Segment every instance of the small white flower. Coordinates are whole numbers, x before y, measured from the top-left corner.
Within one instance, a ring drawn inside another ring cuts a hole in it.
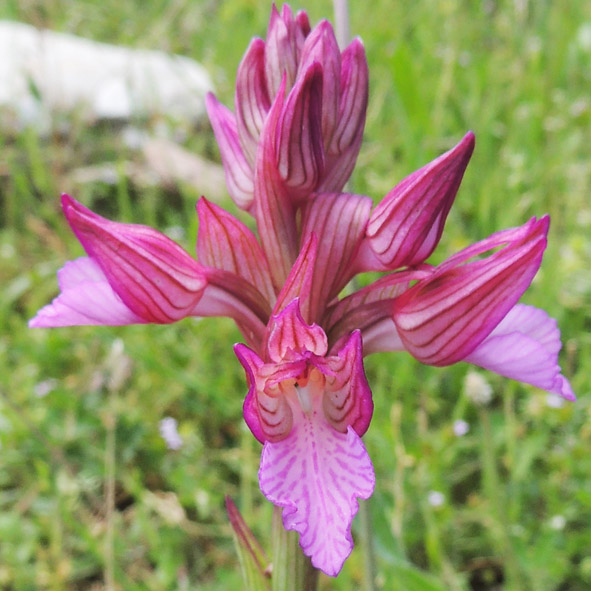
[[[557,409],[563,407],[565,403],[565,399],[559,395],[550,393],[546,397],[546,403],[548,407]]]
[[[486,379],[481,374],[474,371],[469,371],[466,375],[464,381],[464,391],[467,397],[477,406],[485,406],[489,404],[492,399],[492,388]]]
[[[458,437],[464,436],[468,433],[470,429],[470,425],[465,420],[459,419],[453,422],[453,428],[454,434]]]
[[[169,417],[164,417],[159,423],[159,429],[161,437],[163,438],[168,448],[172,450],[177,450],[181,448],[183,444],[183,441],[177,430],[178,424],[175,418]]]
[[[555,515],[550,519],[548,523],[551,529],[559,531],[559,530],[563,530],[566,524],[566,520],[564,516],[559,514]]]
[[[439,491],[433,490],[428,493],[428,500],[429,504],[433,507],[440,507],[444,504],[445,500],[444,494]]]

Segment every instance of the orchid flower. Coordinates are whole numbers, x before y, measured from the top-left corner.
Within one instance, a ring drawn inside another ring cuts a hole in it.
[[[234,319],[247,344],[236,344],[235,352],[246,373],[249,388],[244,404],[244,419],[255,437],[263,444],[259,481],[264,496],[283,509],[283,526],[300,534],[300,545],[315,567],[335,577],[352,549],[351,522],[358,509],[358,499],[371,496],[375,481],[372,463],[361,439],[369,426],[374,405],[363,367],[363,357],[377,351],[406,351],[424,364],[439,366],[465,361],[573,400],[575,395],[559,367],[560,336],[555,321],[539,309],[518,303],[541,264],[549,225],[548,216],[496,233],[432,267],[426,261],[436,247],[474,147],[474,136],[470,131],[455,147],[401,181],[376,207],[368,196],[341,192],[353,166],[362,136],[367,98],[367,70],[362,44],[355,40],[341,55],[328,22],[311,30],[305,12],[294,17],[286,5],[280,13],[273,7],[266,42],[253,40],[239,68],[235,116],[210,96],[209,108],[233,200],[253,215],[257,233],[220,207],[202,198],[198,203],[199,228],[196,259],[164,235],[150,228],[106,220],[70,197],[62,196],[65,216],[88,256],[66,264],[58,273],[61,294],[30,321],[30,326],[45,327],[86,324],[172,323],[186,317],[227,316]],[[343,297],[343,291],[355,274],[377,270],[384,274],[371,284]]]

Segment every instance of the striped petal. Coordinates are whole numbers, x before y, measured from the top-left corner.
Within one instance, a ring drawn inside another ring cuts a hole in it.
[[[322,328],[315,324],[309,325],[304,322],[299,309],[299,301],[295,299],[277,316],[271,318],[267,348],[270,359],[275,362],[299,358],[308,352],[318,356],[324,356],[327,351],[327,338]]]
[[[239,220],[218,206],[203,198],[197,203],[197,210],[200,222],[199,227],[197,245],[197,253],[199,262],[204,265],[233,273],[243,278],[262,293],[266,300],[266,305],[269,309],[275,298],[268,263],[260,245],[252,231]]]
[[[334,193],[330,194],[318,194],[304,208],[302,224],[302,241],[306,241],[313,234],[318,237],[318,247],[312,285],[309,320],[320,322],[322,313],[328,305],[338,294],[354,274],[353,261],[364,235],[372,204],[371,198],[359,195]]]
[[[469,132],[457,146],[401,181],[381,202],[372,213],[367,229],[367,240],[361,253],[363,269],[381,271],[416,265],[424,262],[434,250],[440,239],[446,219],[455,197],[474,148],[474,134]]]
[[[260,39],[255,38],[251,42],[238,68],[236,79],[235,108],[237,127],[243,152],[251,166],[253,166],[256,150],[265,119],[271,105],[271,101],[268,94],[265,76],[265,43]]]
[[[252,167],[242,151],[236,120],[231,111],[219,102],[213,94],[209,93],[206,97],[206,106],[211,125],[218,144],[225,173],[227,189],[231,197],[238,207],[248,211],[253,203],[254,184]]]
[[[321,121],[323,102],[322,88],[323,80],[323,72],[319,63],[313,62],[303,74],[299,76],[284,105],[277,129],[277,168],[283,183],[289,192],[290,198],[296,202],[306,199],[310,192],[316,189],[324,171],[324,150]]]
[[[500,232],[458,253],[437,267],[431,275],[417,283],[395,300],[393,319],[406,350],[423,363],[440,366],[451,364],[464,359],[488,336],[507,314],[530,284],[540,265],[545,247],[549,220],[545,217],[539,220],[533,219],[522,227]],[[467,262],[471,259],[500,246],[500,250],[484,259]]]
[[[294,425],[288,437],[278,442],[266,442],[263,449],[259,474],[260,489],[269,501],[283,508],[283,522],[286,529],[300,533],[300,544],[304,553],[311,558],[312,565],[330,576],[336,576],[352,550],[351,522],[358,510],[358,498],[367,499],[373,493],[375,478],[372,463],[360,438],[350,426],[345,434],[335,430],[325,417],[317,402],[313,409],[307,413],[300,410],[294,417]]]
[[[298,234],[295,215],[295,208],[287,192],[277,166],[277,137],[279,121],[283,110],[285,85],[283,85],[274,102],[266,119],[257,153],[254,188],[255,194],[255,214],[260,240],[269,264],[273,282],[276,291],[280,290],[298,253]]]
[[[207,283],[202,267],[178,245],[166,236],[149,227],[113,222],[94,213],[67,195],[62,195],[62,203],[64,212],[72,229],[88,254],[100,267],[112,289],[127,307],[145,322],[156,323],[169,323],[191,315],[202,296]]]
[[[288,89],[292,87],[296,79],[299,57],[306,37],[310,31],[310,25],[306,13],[302,11],[297,13],[295,19],[289,5],[284,4],[280,14],[273,3],[266,39],[265,65],[267,84],[271,98],[279,93],[283,77],[285,77]]]

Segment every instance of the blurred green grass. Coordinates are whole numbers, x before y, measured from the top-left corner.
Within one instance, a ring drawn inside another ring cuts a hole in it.
[[[440,259],[471,242],[545,212],[553,215],[549,243],[542,269],[524,300],[544,308],[559,321],[565,345],[560,361],[580,400],[554,409],[543,392],[486,374],[495,394],[489,406],[477,407],[464,394],[465,365],[439,370],[422,366],[405,355],[375,355],[366,364],[377,408],[365,441],[376,466],[377,488],[369,506],[377,558],[377,589],[437,590],[582,591],[591,588],[591,255],[591,5],[587,2],[465,2],[446,0],[366,3],[350,0],[351,29],[364,40],[372,75],[366,136],[353,182],[355,190],[378,199],[401,178],[456,142],[468,128],[475,131],[478,145],[434,259]],[[260,539],[268,546],[270,507],[262,500],[256,481],[259,447],[242,423],[241,411],[246,382],[229,346],[240,338],[230,321],[212,319],[162,326],[28,330],[25,321],[56,294],[55,270],[82,251],[60,215],[58,194],[70,190],[67,173],[79,166],[133,157],[113,130],[71,121],[66,136],[56,128],[42,138],[29,128],[0,141],[0,590],[108,589],[108,580],[122,590],[241,589],[223,505],[224,494],[232,495]],[[264,34],[270,6],[252,0],[103,2],[9,0],[0,6],[0,16],[109,42],[176,52],[201,60],[211,72],[222,100],[231,105],[236,66],[251,36]],[[186,228],[182,243],[191,252],[195,241],[194,190],[140,192],[123,176],[115,186],[94,183],[75,195],[117,220]],[[362,589],[364,554],[359,543],[338,580],[321,579],[321,589]],[[176,417],[184,444],[178,452],[168,451],[157,430],[163,416]],[[185,147],[210,157],[219,158],[207,127],[186,136]],[[323,0],[306,7],[313,22],[332,15],[331,3]],[[461,418],[470,426],[465,436],[455,436],[452,424]],[[125,353],[112,360],[122,341]]]

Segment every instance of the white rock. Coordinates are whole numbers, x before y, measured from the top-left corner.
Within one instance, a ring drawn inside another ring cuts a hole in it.
[[[37,29],[32,26],[16,22],[0,21],[0,107],[2,123],[18,128],[28,124],[44,125],[55,112],[75,111],[88,120],[107,119],[124,119],[162,115],[181,121],[196,122],[204,113],[204,97],[213,87],[210,77],[202,66],[189,58],[153,51],[114,46],[66,34]]]

